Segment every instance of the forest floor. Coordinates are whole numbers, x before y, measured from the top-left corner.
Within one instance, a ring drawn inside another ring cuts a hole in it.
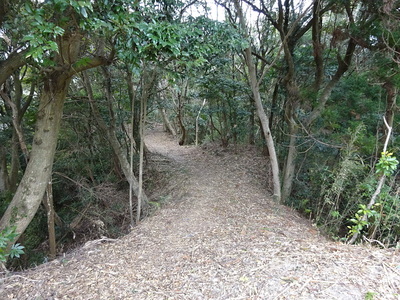
[[[311,223],[289,208],[274,203],[268,194],[269,174],[266,159],[249,147],[235,147],[224,150],[215,146],[206,148],[189,146],[181,147],[157,127],[149,132],[146,140],[153,166],[169,174],[168,187],[157,191],[151,196],[164,199],[165,203],[151,216],[145,219],[127,235],[117,240],[105,238],[89,242],[79,249],[55,260],[27,271],[4,275],[0,280],[0,299],[230,299],[400,299],[400,253],[392,249],[379,249],[367,246],[351,246],[329,240],[321,235]]]

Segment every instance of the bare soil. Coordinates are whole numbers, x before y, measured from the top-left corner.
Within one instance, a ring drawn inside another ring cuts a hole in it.
[[[154,215],[145,219],[126,236],[118,240],[104,238],[86,243],[82,248],[53,261],[24,272],[4,274],[0,281],[0,299],[252,299],[400,299],[400,253],[393,249],[379,249],[367,246],[351,246],[329,240],[321,235],[311,223],[289,208],[274,203],[270,198],[268,165],[266,159],[249,147],[230,148],[225,150],[214,146],[203,148],[188,146],[180,147],[175,140],[169,137],[158,128],[149,132],[146,142],[149,149],[153,154],[149,158],[161,168],[166,167],[170,168],[167,188],[157,191],[151,196],[164,199],[166,203]]]

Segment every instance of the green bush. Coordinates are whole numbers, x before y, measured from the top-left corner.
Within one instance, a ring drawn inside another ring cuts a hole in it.
[[[13,245],[9,249],[9,243],[14,240],[14,238],[18,235],[15,231],[15,227],[7,227],[1,231],[0,234],[0,261],[1,263],[5,263],[7,261],[8,257],[13,258],[18,258],[21,256],[20,255],[24,254],[24,250],[23,252],[24,247],[18,243]]]

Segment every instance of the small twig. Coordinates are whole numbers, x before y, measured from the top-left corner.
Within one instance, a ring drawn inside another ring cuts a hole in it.
[[[386,249],[386,247],[383,243],[378,240],[372,239],[370,239],[363,235],[363,239],[368,242],[370,243],[374,243],[374,242],[379,244],[379,245],[385,249]]]
[[[386,273],[386,277],[385,275],[384,277],[386,280],[388,284],[388,286],[390,286],[394,291],[395,289],[394,284],[389,275],[388,268],[388,266],[387,265],[383,263],[382,265],[383,265],[385,273]]]
[[[319,267],[317,267],[317,268],[314,272],[312,276],[303,284],[299,290],[299,295],[301,291],[311,282],[315,282],[316,281],[312,279],[317,273],[319,271]]]
[[[398,271],[397,270],[386,263],[383,263],[383,265],[387,268],[388,268],[393,272],[400,276],[400,272]]]
[[[113,239],[105,237],[103,237],[100,239],[94,240],[86,242],[84,246],[83,247],[83,248],[87,248],[91,246],[98,245],[96,244],[101,244],[103,242],[116,242],[120,240],[116,239]]]
[[[272,299],[276,300],[274,299],[279,299],[291,286],[296,282],[295,281],[291,282],[291,283],[287,285],[287,287],[282,290],[275,298]]]

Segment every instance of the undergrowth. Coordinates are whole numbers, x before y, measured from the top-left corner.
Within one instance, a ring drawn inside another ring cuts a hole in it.
[[[317,225],[326,233],[333,238],[345,241],[355,233],[361,234],[359,241],[369,242],[384,247],[396,247],[400,241],[400,205],[399,194],[400,188],[395,176],[389,177],[382,189],[374,206],[368,209],[367,205],[376,189],[382,168],[392,174],[397,168],[397,161],[392,153],[383,153],[380,160],[372,160],[368,157],[360,155],[360,146],[365,140],[365,126],[360,124],[353,130],[348,132],[349,137],[345,147],[341,149],[339,158],[332,169],[332,160],[327,159],[324,163],[314,166],[303,179],[303,185],[305,192],[301,193],[297,192],[292,200],[294,206],[308,217],[314,220]]]

